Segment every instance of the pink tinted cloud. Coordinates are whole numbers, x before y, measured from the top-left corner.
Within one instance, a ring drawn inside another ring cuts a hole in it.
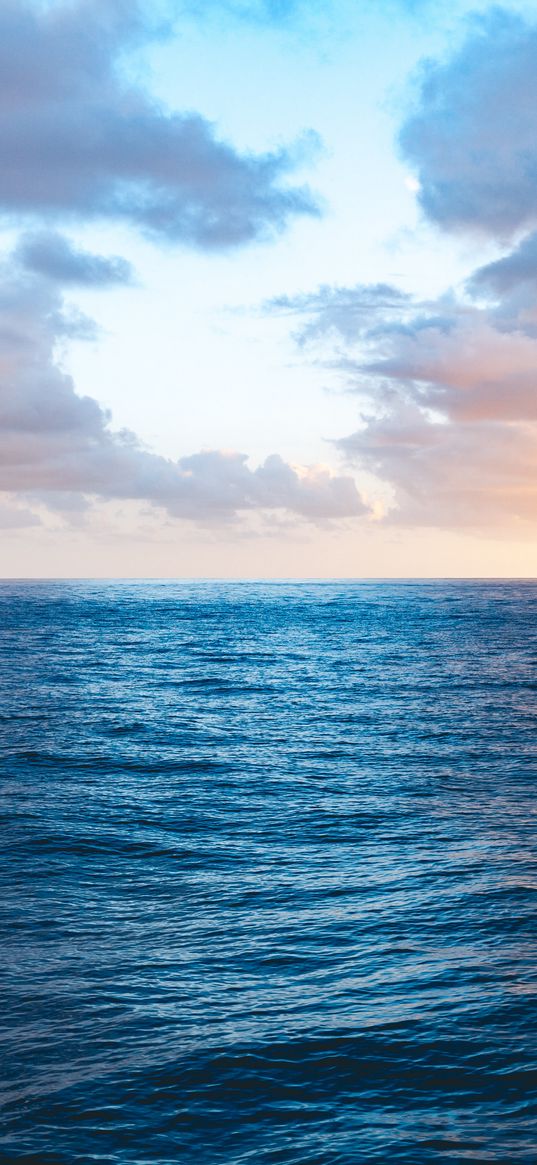
[[[321,339],[328,348],[328,365],[341,372],[346,388],[357,395],[362,422],[355,432],[335,442],[348,463],[374,474],[384,490],[388,485],[393,501],[387,520],[409,525],[485,528],[534,523],[537,519],[537,337],[512,320],[509,327],[498,313],[498,303],[480,308],[449,295],[433,303],[413,304],[407,299],[381,296],[374,309],[374,288],[324,289],[296,303],[296,312],[303,321],[302,334],[307,343]]]

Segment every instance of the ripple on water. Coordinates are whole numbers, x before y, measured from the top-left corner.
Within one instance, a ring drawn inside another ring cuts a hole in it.
[[[321,1165],[490,1163],[536,1165],[535,975],[537,622],[536,583],[0,583],[0,741],[3,759],[1,868],[4,965],[0,1160],[56,1165],[85,1161],[167,1165],[196,1158],[203,1165]]]

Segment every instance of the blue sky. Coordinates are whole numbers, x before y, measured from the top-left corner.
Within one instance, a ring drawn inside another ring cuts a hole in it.
[[[1,12],[3,85],[0,89],[1,210],[5,256],[0,296],[5,324],[0,332],[3,574],[12,575],[334,575],[535,574],[537,311],[537,185],[533,135],[537,10],[529,4],[440,6],[432,0],[304,4],[225,3],[141,5],[114,0],[16,1]]]

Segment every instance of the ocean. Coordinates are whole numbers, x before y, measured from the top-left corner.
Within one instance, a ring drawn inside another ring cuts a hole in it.
[[[2,878],[1,1161],[51,1165],[176,1165],[415,1165],[537,1162],[536,890],[537,886],[537,582],[330,582],[1,582],[0,741],[2,767]]]

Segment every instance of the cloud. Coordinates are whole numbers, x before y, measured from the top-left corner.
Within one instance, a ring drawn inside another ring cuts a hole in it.
[[[56,509],[80,509],[80,496],[107,499],[137,499],[147,501],[177,517],[208,522],[229,521],[242,512],[273,510],[288,512],[314,522],[366,514],[367,509],[351,476],[334,474],[320,466],[298,467],[285,463],[276,453],[252,470],[245,455],[237,452],[205,451],[171,461],[144,448],[133,433],[113,430],[110,415],[90,396],[78,396],[71,378],[62,369],[54,356],[58,345],[81,332],[80,319],[65,312],[59,290],[50,280],[19,269],[12,261],[0,273],[0,490],[38,499]]]
[[[339,448],[348,460],[366,467],[393,488],[397,504],[388,517],[390,522],[408,526],[484,529],[526,527],[534,531],[537,517],[537,427],[516,423],[507,424],[486,420],[463,424],[432,423],[418,407],[400,405],[379,418],[371,419],[366,428],[338,441]]]
[[[317,214],[316,203],[307,188],[287,185],[287,178],[301,152],[282,148],[262,155],[240,153],[217,137],[214,127],[196,112],[169,112],[126,75],[123,56],[150,36],[146,9],[134,0],[78,0],[38,8],[27,0],[4,0],[0,12],[0,212],[16,219],[120,219],[155,235],[209,249],[234,247],[281,230],[292,216]]]
[[[73,285],[91,287],[103,287],[132,282],[134,274],[131,264],[120,256],[107,257],[96,255],[74,247],[65,237],[53,231],[41,231],[24,235],[19,242],[16,253],[16,258],[23,267],[57,283],[61,286]]]
[[[495,7],[485,15],[473,19],[468,37],[458,52],[445,62],[428,62],[422,68],[416,106],[401,129],[400,143],[405,159],[413,166],[420,183],[419,200],[427,217],[445,229],[470,229],[501,240],[537,226],[537,139],[535,133],[535,109],[537,105],[537,26]]]
[[[415,106],[400,132],[401,150],[417,175],[417,190],[425,215],[444,230],[471,230],[511,251],[473,271],[462,294],[447,293],[430,302],[418,302],[391,285],[323,286],[311,294],[271,300],[270,308],[294,317],[296,341],[338,374],[346,390],[356,395],[358,417],[355,431],[335,442],[346,463],[374,477],[387,522],[413,526],[508,530],[535,534],[537,515],[537,137],[534,124],[537,105],[537,26],[495,8],[471,20],[464,45],[448,59],[421,66]]]
[[[32,527],[41,526],[40,518],[32,511],[26,507],[2,503],[0,506],[0,529],[5,531],[10,530],[26,529]]]
[[[371,338],[377,353],[374,358],[366,358],[361,365],[362,372],[383,379],[384,395],[390,396],[395,384],[408,399],[413,399],[423,408],[435,411],[452,420],[506,419],[513,420],[537,418],[537,340],[517,332],[511,333],[498,330],[486,313],[453,305],[450,325],[439,324],[437,318],[417,315],[414,324],[401,329],[385,326]]]
[[[487,300],[494,305],[492,313],[498,327],[510,331],[517,330],[533,337],[537,337],[537,232],[525,237],[510,253],[477,269],[468,280],[466,286],[468,293],[474,298]]]
[[[512,252],[501,258],[478,268],[468,280],[468,288],[475,295],[483,294],[499,298],[524,286],[534,294],[537,294],[537,233],[533,233],[522,240]]]
[[[373,285],[356,284],[350,288],[326,285],[322,285],[317,291],[292,297],[284,295],[272,298],[266,305],[270,311],[297,316],[301,321],[296,337],[301,345],[334,334],[346,341],[351,341],[383,313],[395,309],[398,313],[409,298],[405,293],[390,285],[381,283]]]
[[[334,474],[324,466],[293,466],[274,453],[255,468],[240,451],[205,450],[173,461],[146,449],[133,432],[114,430],[110,415],[92,396],[80,396],[58,359],[58,351],[70,340],[94,335],[93,322],[65,307],[61,289],[70,286],[102,287],[131,282],[133,271],[125,259],[91,254],[76,247],[53,227],[56,220],[122,219],[147,231],[207,249],[234,246],[282,228],[292,215],[317,213],[308,191],[287,186],[285,178],[299,155],[284,149],[265,155],[240,154],[217,138],[213,127],[195,112],[169,113],[126,76],[123,58],[151,35],[146,8],[134,0],[75,0],[38,5],[27,0],[6,0],[0,10],[0,213],[39,224],[21,236],[13,255],[0,269],[0,490],[77,518],[92,499],[138,499],[177,517],[218,524],[250,511],[279,512],[317,523],[369,513],[351,476]],[[4,507],[4,523],[37,521],[28,509],[13,511]]]
[[[406,525],[486,527],[537,521],[537,337],[514,326],[508,329],[496,303],[490,307],[475,307],[448,294],[433,303],[421,303],[358,285],[353,288],[321,288],[318,294],[287,301],[287,310],[306,311],[303,333],[307,342],[328,341],[327,363],[342,375],[346,389],[356,393],[362,421],[354,433],[335,442],[347,462],[376,476],[380,495],[393,498],[388,520]]]

